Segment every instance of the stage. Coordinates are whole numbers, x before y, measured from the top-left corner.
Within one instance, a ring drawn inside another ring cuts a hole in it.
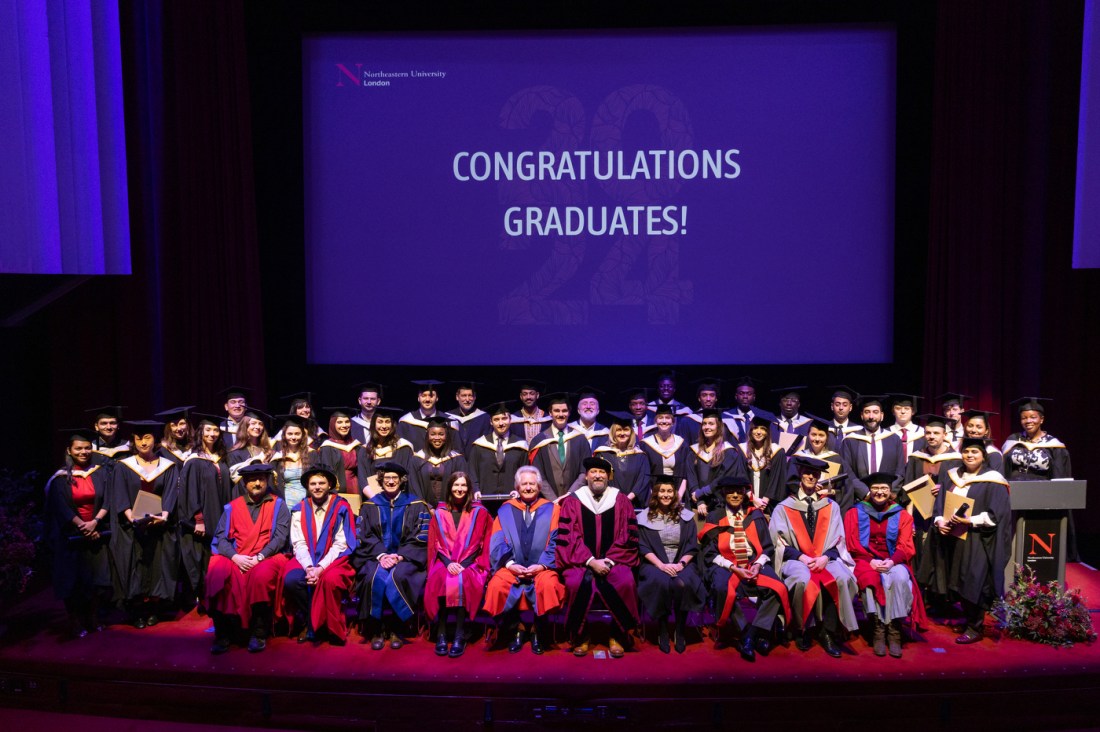
[[[562,646],[538,658],[526,649],[516,656],[475,642],[460,659],[436,658],[431,644],[421,637],[400,650],[371,651],[354,633],[345,647],[300,645],[288,638],[274,638],[264,653],[252,655],[236,647],[223,657],[210,656],[209,620],[194,613],[142,630],[119,624],[81,640],[61,639],[62,611],[45,590],[12,609],[0,657],[0,718],[38,729],[76,722],[69,714],[94,714],[117,729],[141,726],[123,720],[139,719],[281,729],[421,729],[426,724],[509,729],[578,726],[607,729],[647,726],[723,728],[750,721],[781,723],[816,717],[815,729],[838,729],[852,723],[887,719],[892,730],[942,728],[970,722],[983,729],[1003,721],[1018,729],[1074,729],[1100,726],[1095,704],[1100,690],[1100,643],[1058,649],[992,635],[975,646],[957,646],[951,629],[938,624],[906,647],[903,659],[875,658],[864,638],[852,638],[842,659],[829,659],[818,645],[803,654],[792,645],[774,649],[770,655],[747,664],[733,648],[718,651],[695,635],[685,654],[662,655],[652,642],[619,659],[575,658]],[[1069,585],[1081,588],[1093,614],[1100,613],[1100,573],[1080,564],[1066,568]]]

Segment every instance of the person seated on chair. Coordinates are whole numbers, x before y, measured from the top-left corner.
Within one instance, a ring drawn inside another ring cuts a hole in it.
[[[648,507],[638,510],[639,552],[643,559],[638,574],[638,595],[648,616],[658,623],[658,647],[664,654],[671,652],[667,618],[673,614],[675,621],[675,649],[682,654],[686,648],[685,629],[688,613],[702,611],[706,594],[696,561],[699,551],[695,515],[680,502],[676,490],[676,481],[673,476],[653,475],[653,493]]]
[[[754,661],[756,652],[766,655],[771,650],[773,628],[780,611],[786,622],[791,622],[787,588],[772,567],[774,550],[767,517],[753,504],[749,479],[743,476],[731,475],[719,480],[714,489],[725,504],[709,513],[700,533],[703,560],[711,590],[715,597],[715,611],[719,633],[715,647],[726,645],[721,633],[732,617],[741,635],[739,652],[746,661]],[[751,624],[747,623],[738,600],[751,596],[758,598],[755,616]]]
[[[561,499],[557,548],[557,564],[562,569],[569,598],[566,626],[572,640],[573,654],[579,657],[586,655],[590,644],[587,628],[587,616],[595,598],[600,597],[612,616],[613,624],[609,645],[611,657],[620,658],[632,643],[629,634],[639,621],[637,589],[632,569],[639,563],[637,527],[632,502],[617,489],[608,485],[612,468],[607,460],[596,456],[584,459],[585,484]]]
[[[854,572],[859,588],[864,594],[864,611],[873,621],[873,651],[876,656],[886,656],[888,646],[891,657],[902,658],[902,620],[911,616],[915,626],[926,622],[923,603],[910,562],[915,555],[913,518],[895,499],[896,489],[893,473],[874,473],[865,478],[869,494],[846,513],[844,523],[847,547],[855,562]]]
[[[316,466],[303,473],[302,480],[306,486],[308,499],[301,502],[291,516],[290,539],[293,557],[289,559],[283,571],[281,596],[283,612],[295,616],[294,628],[303,628],[298,635],[298,643],[322,639],[321,632],[325,628],[332,645],[344,645],[347,637],[347,625],[342,602],[353,584],[354,572],[350,558],[356,547],[356,536],[352,528],[353,512],[349,503],[337,494],[337,475],[326,467]]]
[[[214,622],[215,639],[210,652],[216,655],[228,651],[236,622],[249,631],[248,651],[254,653],[263,651],[271,628],[274,600],[279,578],[288,560],[283,552],[287,549],[290,532],[290,512],[283,500],[273,494],[271,481],[274,469],[270,464],[251,464],[242,469],[239,474],[245,493],[228,504],[222,512],[214,533],[204,587],[206,606]]]
[[[800,650],[808,650],[811,644],[811,630],[816,624],[819,628],[819,641],[830,657],[840,658],[842,651],[835,638],[844,629],[855,631],[858,627],[853,605],[858,586],[850,569],[855,565],[847,550],[840,507],[834,500],[819,494],[818,480],[826,467],[825,461],[799,455],[792,460],[799,472],[799,481],[793,493],[781,502],[772,515],[770,529],[773,542],[777,547],[778,573],[786,585],[791,599],[793,617],[790,624],[802,628],[796,644]]]
[[[448,478],[445,501],[439,503],[430,522],[427,552],[428,567],[424,606],[429,619],[436,623],[436,655],[456,658],[464,654],[467,639],[464,629],[465,621],[476,615],[481,605],[488,574],[488,554],[486,550],[492,518],[487,509],[473,499],[473,489],[469,477],[459,470]],[[455,616],[455,631],[453,645],[448,646],[446,631],[448,613]]]
[[[555,550],[558,536],[559,506],[540,495],[541,474],[534,466],[522,466],[516,472],[514,482],[518,498],[509,500],[500,507],[492,528],[489,544],[491,566],[494,572],[486,589],[484,611],[497,619],[506,637],[510,638],[509,653],[519,653],[529,635],[532,652],[540,656],[549,645],[551,637],[549,615],[562,607],[565,597],[565,590],[558,576]],[[520,612],[529,609],[534,613],[534,628],[520,629]]]
[[[405,643],[405,626],[420,605],[426,581],[427,549],[430,514],[428,505],[411,494],[408,489],[408,471],[399,463],[387,462],[375,466],[383,490],[361,506],[357,535],[358,546],[351,560],[358,574],[359,617],[364,623],[364,643],[369,636],[372,650],[382,650],[387,638],[392,649],[400,649]],[[392,610],[386,625],[383,621],[385,608]]]

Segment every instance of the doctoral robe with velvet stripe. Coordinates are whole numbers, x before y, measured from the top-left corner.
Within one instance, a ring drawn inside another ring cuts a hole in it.
[[[561,607],[565,598],[565,590],[556,571],[556,550],[559,527],[559,506],[539,496],[530,506],[517,499],[511,499],[501,506],[493,523],[489,541],[489,559],[493,574],[489,581],[485,595],[484,610],[493,617],[512,610],[533,610],[537,616],[556,611]],[[506,567],[511,562],[526,567],[539,564],[545,568],[531,579],[520,579]]]
[[[439,503],[430,522],[427,548],[428,570],[424,596],[425,611],[433,621],[437,616],[441,606],[465,608],[469,617],[473,617],[481,606],[489,571],[489,557],[488,546],[493,517],[480,503],[473,503],[467,511],[461,512],[457,526],[447,504]],[[464,569],[457,575],[450,574],[448,567],[452,562],[462,565]]]
[[[430,514],[428,505],[404,490],[390,500],[383,491],[361,505],[358,526],[358,546],[351,560],[358,574],[359,617],[380,619],[387,605],[400,618],[407,621],[420,606],[426,580],[427,550]],[[383,568],[378,560],[383,554],[397,554],[404,558],[390,569]]]
[[[846,544],[855,562],[853,572],[861,591],[869,588],[874,593],[875,601],[887,616],[882,618],[886,623],[896,617],[911,616],[917,627],[927,627],[927,618],[913,567],[916,550],[913,518],[900,504],[892,502],[879,512],[868,500],[857,504],[844,515]],[[870,565],[871,560],[892,560],[896,567],[890,572],[894,581],[901,579],[900,575],[908,580],[912,606],[903,608],[885,585],[892,581]]]

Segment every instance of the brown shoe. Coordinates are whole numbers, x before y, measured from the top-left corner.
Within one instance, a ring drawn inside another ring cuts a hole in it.
[[[874,624],[873,631],[873,641],[872,645],[874,655],[878,657],[885,657],[887,652],[886,643],[887,633],[887,629],[883,622],[875,615],[872,620]]]
[[[613,635],[609,641],[610,656],[613,658],[621,658],[625,655],[625,650],[622,644]]]
[[[889,656],[896,658],[902,658],[902,632],[899,620],[893,620],[886,628],[886,638],[889,649]]]
[[[584,637],[575,641],[572,648],[573,655],[577,657],[583,657],[587,655],[589,649],[590,641],[588,637]]]

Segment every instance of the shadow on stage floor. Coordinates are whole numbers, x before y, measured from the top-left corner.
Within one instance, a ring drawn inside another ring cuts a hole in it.
[[[806,653],[784,646],[749,664],[734,649],[714,650],[710,641],[695,640],[684,654],[665,655],[648,643],[621,659],[574,658],[563,646],[537,658],[526,649],[517,656],[476,643],[460,659],[437,658],[423,637],[401,649],[373,651],[354,634],[345,647],[300,645],[288,638],[275,638],[263,654],[249,654],[239,647],[216,659],[209,654],[208,620],[192,612],[177,620],[141,630],[119,625],[77,641],[61,638],[61,610],[44,591],[12,609],[0,655],[0,716],[30,730],[58,726],[100,729],[72,721],[72,713],[114,718],[113,730],[125,729],[136,719],[283,729],[429,729],[445,724],[459,729],[644,728],[722,729],[765,720],[782,724],[813,718],[815,731],[890,719],[888,730],[939,729],[970,723],[978,730],[1009,723],[1013,729],[1081,729],[1100,726],[1100,643],[1058,649],[992,635],[975,646],[957,646],[952,629],[937,624],[906,646],[903,659],[875,658],[863,637],[853,637],[840,660],[828,658],[818,645]],[[1100,573],[1080,564],[1067,568],[1068,584],[1081,588],[1094,614],[1100,613]]]

